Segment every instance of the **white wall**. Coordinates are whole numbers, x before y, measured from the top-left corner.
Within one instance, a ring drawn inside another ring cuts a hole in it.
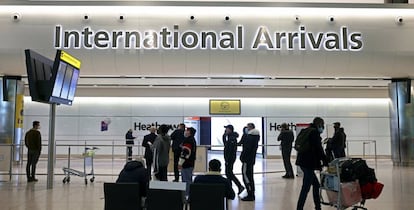
[[[112,140],[119,144],[124,144],[124,136],[127,129],[133,128],[133,122],[150,124],[156,122],[160,123],[177,124],[183,121],[184,117],[191,116],[209,116],[209,98],[187,98],[179,97],[171,98],[163,97],[153,98],[147,97],[111,98],[77,97],[72,107],[58,106],[57,111],[56,136],[57,144],[82,144],[87,140],[98,140],[97,144],[112,144]],[[316,115],[324,118],[328,127],[334,122],[341,121],[348,137],[351,154],[362,154],[362,143],[351,143],[352,140],[377,140],[378,154],[383,155],[390,155],[390,133],[389,122],[388,99],[358,99],[290,98],[241,98],[241,116],[254,117],[265,117],[265,143],[275,144],[278,132],[270,131],[269,123],[309,123]],[[40,120],[42,127],[41,131],[44,139],[48,139],[48,105],[31,102],[30,97],[25,97],[25,129],[30,128],[32,120]],[[101,121],[110,118],[109,131],[101,132],[100,127]],[[268,155],[280,155],[279,150],[274,147],[268,149]],[[134,134],[140,139],[148,132],[135,130]],[[57,147],[57,153],[65,154],[66,148]],[[105,154],[110,154],[110,148],[99,151]],[[120,148],[115,151],[119,154],[123,154],[125,148]],[[373,148],[367,147],[367,154],[373,154]],[[324,132],[324,136],[329,135]]]

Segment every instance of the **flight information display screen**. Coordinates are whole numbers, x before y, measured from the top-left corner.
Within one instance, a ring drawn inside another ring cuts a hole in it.
[[[79,69],[80,65],[80,61],[63,51],[58,51],[55,61],[55,68],[57,68],[56,73],[55,81],[53,87],[52,94],[50,98],[50,102],[71,105],[74,99],[80,72]]]

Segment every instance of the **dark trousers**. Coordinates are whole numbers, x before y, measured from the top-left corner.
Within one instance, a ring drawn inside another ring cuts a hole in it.
[[[154,176],[160,181],[168,181],[167,174],[167,166],[163,167],[159,167],[158,170],[157,174]]]
[[[181,153],[181,150],[175,150],[173,151],[174,155],[174,180],[177,181],[179,180],[179,175],[180,175],[178,167],[178,164]]]
[[[307,169],[309,168],[300,167],[303,172],[303,182],[300,194],[297,205],[297,210],[303,210],[307,195],[310,190],[311,185],[312,186],[313,194],[313,198],[316,210],[321,210],[320,196],[319,193],[320,184],[313,169]]]
[[[284,167],[286,172],[286,176],[294,176],[293,167],[292,169],[291,160],[291,155],[292,147],[286,146],[282,146],[282,155]]]
[[[132,151],[134,143],[133,141],[126,141],[127,149],[126,147],[127,151],[127,156],[128,160],[132,160]]]
[[[242,165],[242,169],[243,181],[245,185],[246,189],[248,193],[248,197],[254,197],[255,195],[255,186],[254,182],[253,169],[254,165],[253,163],[249,163],[243,162]]]
[[[152,178],[152,173],[151,169],[153,161],[152,158],[146,158],[146,163],[147,175],[150,181]]]
[[[345,154],[345,152],[344,148],[334,148],[333,150],[334,156],[335,158],[339,158],[347,156]]]
[[[35,178],[36,170],[36,166],[38,162],[40,155],[40,151],[36,151],[28,150],[27,159],[26,171],[27,179],[30,180],[34,179]]]
[[[233,161],[226,161],[225,164],[225,174],[228,180],[230,180],[230,183],[234,182],[238,188],[240,190],[242,187],[242,185],[236,176],[234,175],[233,170],[235,160]]]

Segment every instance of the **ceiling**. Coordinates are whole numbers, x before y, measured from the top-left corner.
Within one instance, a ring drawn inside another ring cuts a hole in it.
[[[302,88],[385,89],[392,78],[407,78],[414,77],[414,43],[411,38],[414,33],[414,11],[411,6],[361,5],[357,8],[345,10],[353,5],[334,4],[338,7],[345,7],[338,12],[330,11],[333,4],[296,4],[298,12],[285,11],[292,8],[283,9],[283,3],[276,7],[264,7],[260,2],[256,4],[262,7],[255,10],[250,7],[254,4],[236,2],[236,4],[248,7],[243,8],[234,8],[222,3],[223,8],[215,8],[213,12],[210,7],[200,6],[192,10],[187,7],[179,7],[181,11],[168,14],[168,6],[154,7],[146,13],[137,11],[144,11],[146,7],[119,7],[119,11],[108,6],[105,10],[92,6],[78,7],[74,10],[58,7],[45,6],[46,10],[18,7],[0,8],[0,25],[3,29],[0,44],[0,75],[26,75],[24,49],[28,48],[33,49],[50,58],[54,58],[55,50],[51,42],[55,25],[59,24],[66,28],[75,28],[79,30],[83,27],[104,28],[108,30],[153,28],[158,29],[163,26],[179,25],[184,30],[193,30],[198,31],[206,29],[223,30],[233,30],[242,23],[246,29],[246,39],[251,41],[258,25],[266,25],[272,30],[283,28],[287,30],[296,30],[302,24],[317,31],[338,31],[343,24],[355,31],[363,31],[365,46],[361,52],[345,51],[274,51],[262,49],[254,51],[246,49],[238,51],[234,50],[141,50],[119,49],[88,50],[84,49],[67,49],[69,53],[82,60],[80,86],[86,88],[103,88],[114,87],[137,88],[242,88]],[[80,5],[94,1],[57,1],[18,1],[22,4],[42,4],[46,5],[50,3]],[[335,12],[338,21],[330,24],[326,18]],[[17,12],[23,17],[20,21],[12,21],[9,17]],[[405,24],[396,24],[395,17],[404,16]],[[122,13],[128,18],[125,22],[119,22],[116,18]],[[188,16],[196,13],[197,22],[188,22]],[[293,22],[293,16],[300,14],[302,22]],[[222,19],[226,14],[233,19],[225,24]],[[89,21],[81,20],[86,13],[93,18]],[[378,8],[367,13],[362,10],[366,7]],[[56,13],[56,8],[68,11]],[[4,1],[4,5],[17,1]],[[147,4],[147,1],[132,1]],[[184,1],[187,5],[195,2]],[[156,1],[163,4],[176,4]],[[396,7],[401,9],[383,9]],[[106,1],[112,4],[115,1]],[[305,5],[310,8],[301,8]],[[194,4],[204,3],[200,1]]]

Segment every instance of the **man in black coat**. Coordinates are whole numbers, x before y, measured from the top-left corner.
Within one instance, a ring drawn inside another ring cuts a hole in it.
[[[240,156],[240,159],[242,163],[242,171],[243,179],[248,195],[240,200],[245,201],[255,201],[255,189],[254,176],[254,171],[253,171],[256,158],[256,153],[258,148],[258,144],[260,139],[260,134],[259,130],[255,129],[255,125],[252,123],[247,123],[247,134],[244,134],[241,141],[242,147],[243,149]]]
[[[144,167],[142,162],[134,160],[135,161],[130,161],[126,163],[124,167],[120,173],[118,178],[115,183],[139,183],[140,191],[140,195],[145,198],[147,194],[147,190],[149,181],[146,170]]]
[[[234,128],[233,125],[226,125],[228,126],[224,126],[225,130],[225,131],[222,138],[224,146],[224,152],[225,168],[225,172],[227,179],[229,179],[230,183],[233,181],[236,185],[238,188],[238,194],[241,194],[245,188],[242,185],[233,172],[233,167],[236,160],[237,148],[237,139],[240,135],[236,132],[234,132]]]
[[[323,133],[324,127],[324,120],[319,117],[315,117],[312,124],[307,129],[311,129],[308,139],[309,141],[309,149],[297,154],[296,165],[300,166],[300,167],[303,172],[303,181],[301,190],[297,205],[297,210],[303,210],[307,195],[310,190],[311,185],[313,188],[313,198],[316,210],[321,210],[320,196],[319,193],[320,184],[314,170],[322,170],[322,163],[327,166],[327,159],[322,147],[321,139],[320,134]]]
[[[133,132],[132,129],[129,129],[125,135],[127,150],[127,156],[128,160],[132,160],[132,150],[134,143],[134,139],[137,138],[133,136]]]
[[[341,130],[340,126],[341,126],[340,122],[335,122],[333,125],[334,130],[334,134],[332,138],[329,139],[327,143],[326,154],[328,156],[328,160],[331,161],[336,158],[346,157],[345,156],[345,135],[343,131]]]
[[[154,127],[151,127],[150,130],[150,134],[145,135],[143,140],[142,145],[145,149],[144,157],[146,162],[147,175],[151,181],[151,169],[153,161],[153,152],[151,148],[151,147],[155,140],[157,136],[156,131],[158,130]]]
[[[184,135],[185,129],[185,125],[184,123],[180,123],[178,127],[171,135],[172,145],[172,149],[174,156],[174,182],[178,182],[179,180],[179,172],[178,165],[179,159],[181,155],[182,149],[181,151],[182,144],[185,138]]]
[[[283,161],[286,173],[282,178],[292,179],[294,178],[294,174],[290,159],[291,158],[292,144],[294,140],[294,136],[293,132],[289,129],[289,126],[285,123],[284,122],[281,126],[281,130],[277,140],[282,142],[281,143],[281,148]]]

